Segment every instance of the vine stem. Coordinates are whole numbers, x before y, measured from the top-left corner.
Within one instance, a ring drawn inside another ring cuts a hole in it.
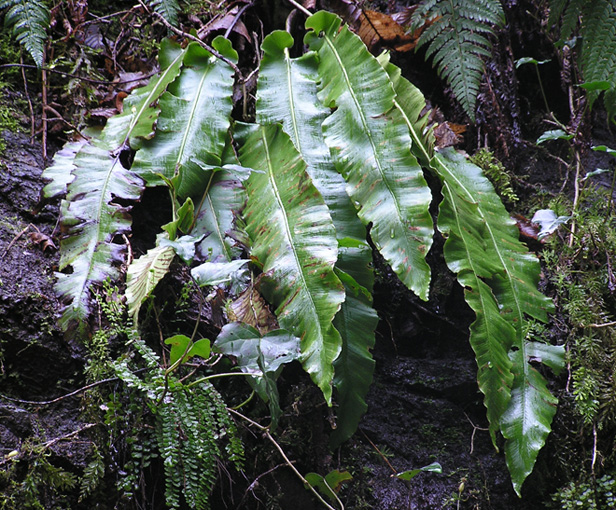
[[[316,490],[295,467],[292,462],[287,456],[282,448],[270,433],[269,428],[262,425],[233,409],[229,408],[228,411],[233,414],[259,429],[265,434],[269,441],[273,444],[289,467],[293,470],[296,475],[314,494],[323,504],[329,510],[336,510],[335,508],[328,504]],[[344,510],[344,506],[333,490],[332,491],[336,498],[341,510]]]

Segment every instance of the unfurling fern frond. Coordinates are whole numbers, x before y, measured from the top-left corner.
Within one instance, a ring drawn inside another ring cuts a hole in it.
[[[550,21],[554,22],[562,15],[562,22],[560,35],[561,41],[568,39],[576,27],[578,20],[581,20],[580,31],[582,38],[582,46],[580,60],[584,82],[607,82],[608,86],[600,88],[605,91],[604,100],[609,119],[613,119],[616,114],[616,4],[611,0],[550,0]],[[599,95],[601,90],[591,89],[588,93],[589,104],[592,105]]]
[[[424,0],[413,16],[413,26],[417,28],[429,20],[418,41],[417,48],[428,44],[426,59],[432,56],[439,75],[447,81],[457,99],[470,118],[474,120],[474,112],[476,100],[484,70],[482,57],[490,55],[490,43],[487,36],[493,33],[493,26],[504,23],[504,14],[499,0]]]
[[[0,0],[0,10],[9,9],[6,13],[4,23],[7,28],[13,28],[13,33],[17,39],[25,48],[39,67],[43,65],[45,49],[45,43],[47,36],[46,31],[50,23],[50,12],[48,7],[40,0]]]

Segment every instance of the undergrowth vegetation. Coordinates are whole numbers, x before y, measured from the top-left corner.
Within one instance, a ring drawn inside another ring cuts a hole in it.
[[[174,213],[152,249],[129,265],[126,295],[131,315],[137,321],[140,307],[167,272],[175,254],[189,264],[200,261],[191,274],[201,286],[218,286],[235,312],[235,319],[258,329],[234,329],[235,343],[222,352],[241,358],[244,343],[256,342],[258,358],[263,361],[266,341],[287,354],[290,334],[300,339],[300,360],[331,406],[335,387],[338,425],[332,439],[335,446],[352,435],[365,408],[365,396],[372,378],[375,314],[369,305],[373,277],[365,227],[370,224],[370,239],[405,285],[425,301],[429,295],[430,269],[424,259],[432,243],[431,195],[419,162],[441,180],[443,197],[437,223],[445,238],[445,259],[466,290],[465,298],[477,315],[469,337],[477,358],[479,387],[484,394],[493,442],[500,430],[507,440],[505,450],[515,489],[519,491],[547,437],[555,408],[544,378],[529,362],[538,358],[557,371],[562,365],[563,348],[525,338],[524,324],[528,317],[545,322],[552,302],[538,292],[539,263],[518,240],[515,225],[480,169],[450,149],[437,151],[422,112],[426,105],[420,93],[384,55],[376,60],[336,16],[322,11],[308,19],[306,42],[313,50],[294,60],[288,54],[294,40],[284,31],[266,37],[257,94],[257,124],[231,124],[232,70],[237,57],[227,40],[216,38],[212,54],[193,42],[184,49],[165,41],[160,52],[161,72],[145,87],[135,90],[124,102],[124,113],[110,119],[100,135],[68,144],[48,170],[47,197],[64,195],[61,221],[65,228],[60,269],[72,268],[62,276],[56,288],[67,304],[61,321],[69,334],[87,335],[87,319],[91,312],[90,288],[108,278],[117,278],[126,247],[116,239],[131,230],[127,204],[139,198],[144,184],[169,187]],[[261,383],[257,390],[270,404],[275,418],[275,383]],[[242,306],[247,293],[252,301],[266,300],[276,311],[273,319],[265,307]],[[192,337],[181,344],[188,356],[201,343]],[[281,324],[276,339],[263,320]],[[167,377],[164,386],[171,396],[171,382]],[[159,366],[151,355],[149,369]]]
[[[158,52],[158,69],[117,100],[118,110],[102,127],[75,132],[45,172],[45,199],[60,199],[60,253],[56,290],[64,305],[60,322],[68,340],[81,342],[87,349],[86,380],[95,386],[84,395],[85,415],[106,423],[81,480],[44,461],[46,452],[33,448],[24,486],[18,487],[15,462],[4,474],[6,508],[41,504],[40,486],[50,483],[52,491],[79,487],[82,502],[105,490],[106,460],[119,472],[114,490],[123,501],[145,507],[155,498],[145,490],[144,473],[162,469],[165,506],[207,509],[221,470],[242,470],[246,457],[237,420],[255,428],[277,448],[286,463],[326,507],[343,506],[336,492],[349,473],[301,475],[272,436],[283,417],[277,381],[286,365],[298,363],[316,386],[335,426],[328,432],[331,449],[352,438],[367,408],[366,396],[372,384],[378,315],[373,307],[374,283],[373,257],[377,252],[404,286],[425,302],[431,297],[432,270],[426,256],[441,239],[444,262],[457,279],[475,319],[468,329],[492,444],[503,449],[514,490],[519,496],[551,431],[558,401],[548,378],[567,368],[565,399],[571,394],[580,432],[594,438],[587,473],[552,497],[563,508],[606,504],[614,499],[612,477],[595,478],[601,466],[615,463],[608,438],[616,429],[616,395],[613,256],[616,251],[613,190],[602,191],[581,176],[580,124],[558,125],[537,143],[568,141],[576,168],[574,200],[536,198],[551,220],[536,220],[543,229],[535,236],[547,274],[544,282],[554,299],[538,289],[542,275],[539,258],[520,240],[518,226],[506,208],[521,200],[511,175],[489,150],[480,150],[471,158],[436,139],[433,117],[423,95],[384,52],[376,57],[340,17],[324,10],[306,17],[303,41],[286,31],[273,31],[261,41],[258,65],[248,76],[230,39],[219,35],[207,43],[178,29],[183,11],[175,0],[143,2],[143,13],[150,7],[169,31],[180,33],[150,47]],[[449,2],[424,1],[415,9],[410,26],[419,31],[418,41],[472,121],[494,30],[505,22],[501,3],[493,0]],[[599,43],[616,54],[609,32],[616,24],[613,5],[551,1],[552,22],[563,16],[562,38],[581,33],[580,69],[586,93],[575,107],[582,118],[602,92],[609,118],[614,116],[612,66],[599,61]],[[51,10],[36,0],[5,0],[6,23],[39,67],[44,68]],[[158,224],[156,239],[133,254],[132,210],[152,189],[167,191],[170,216]],[[246,382],[250,398],[260,398],[267,426],[241,413],[242,401],[233,408],[222,387],[227,378]],[[186,283],[173,303],[156,304],[157,292],[176,270],[183,273]],[[441,467],[435,464],[396,475],[403,480]],[[553,316],[567,336],[556,344],[550,329]],[[81,55],[80,65],[88,66],[97,52],[92,48]],[[97,98],[82,85],[83,108]],[[114,390],[103,393],[96,384],[113,382]],[[191,322],[173,322],[186,310]],[[254,102],[246,89],[253,77]]]

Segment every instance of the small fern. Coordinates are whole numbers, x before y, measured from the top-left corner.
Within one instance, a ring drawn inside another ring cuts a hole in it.
[[[147,377],[141,380],[129,369],[127,361],[116,362],[116,373],[130,387],[135,388],[146,395],[156,422],[156,443],[164,466],[166,503],[169,508],[179,508],[183,496],[189,507],[198,510],[209,508],[209,497],[217,478],[217,464],[219,459],[225,459],[240,469],[244,458],[244,450],[235,425],[221,396],[211,384],[203,382],[190,387],[183,384],[172,376],[165,377],[165,369],[159,365],[159,359],[155,352],[141,339],[133,337],[131,343],[151,370]],[[138,452],[133,444],[133,457],[139,457]],[[125,486],[130,490],[130,483]]]
[[[48,7],[40,0],[0,0],[0,10],[7,9],[4,22],[6,27],[13,29],[13,33],[22,46],[25,48],[39,67],[43,65],[45,54],[45,43],[47,36],[46,31],[50,24],[50,12]]]
[[[455,96],[471,119],[475,119],[474,110],[480,84],[484,71],[483,57],[489,56],[491,45],[487,37],[493,33],[493,26],[504,24],[504,14],[499,0],[424,0],[414,13],[412,24],[415,29],[425,24],[425,28],[418,40],[417,49],[427,44],[426,58],[433,57],[439,76],[445,79],[452,89]]]
[[[178,26],[178,14],[181,9],[178,0],[150,0],[146,3],[157,13],[161,16],[173,26]]]
[[[584,82],[609,82],[610,88],[605,91],[604,101],[609,118],[613,119],[616,114],[616,6],[612,0],[550,0],[550,23],[555,23],[562,15],[562,22],[560,32],[561,41],[568,39],[575,30],[580,19],[580,34],[582,38],[582,44],[580,60]],[[588,90],[588,99],[591,106],[600,94],[600,90]]]
[[[178,508],[181,491],[191,509],[209,509],[209,496],[217,478],[217,460],[223,456],[220,446],[222,436],[232,438],[228,441],[227,450],[229,457],[239,469],[243,459],[243,449],[237,437],[237,432],[222,399],[215,389],[209,384],[202,383],[199,387],[189,389],[179,383],[169,391],[163,402],[157,409],[157,437],[159,449],[164,462],[167,504],[171,508]]]

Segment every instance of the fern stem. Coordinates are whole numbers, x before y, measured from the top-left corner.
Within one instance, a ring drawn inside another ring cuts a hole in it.
[[[576,219],[575,215],[577,210],[580,192],[580,179],[579,181],[580,174],[580,170],[582,165],[579,150],[575,151],[576,167],[576,173],[574,183],[574,198],[572,210],[571,233],[570,233],[568,245],[572,248],[573,244],[576,230]]]
[[[212,47],[197,37],[194,36],[175,27],[166,20],[162,15],[155,11],[151,11],[148,7],[142,0],[138,0],[139,4],[147,11],[158,17],[161,22],[170,30],[180,36],[184,37],[197,43],[207,50],[209,52],[229,65],[234,71],[239,78],[243,81],[243,75],[236,64],[221,54]]]
[[[534,63],[534,65],[539,85],[541,93],[547,113],[551,115],[552,115],[551,110],[549,106],[545,92],[540,75],[538,63]]]
[[[302,5],[297,2],[294,0],[288,0],[292,5],[302,12],[307,16],[311,16],[313,13],[311,12]]]

